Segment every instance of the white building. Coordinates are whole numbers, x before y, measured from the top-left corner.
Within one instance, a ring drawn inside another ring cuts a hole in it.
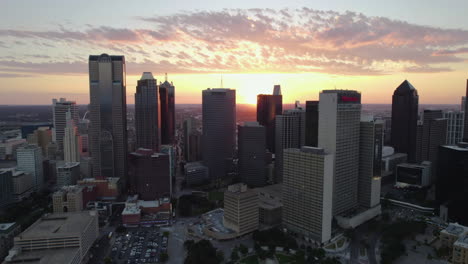
[[[449,145],[457,145],[457,143],[462,142],[463,135],[464,131],[464,120],[465,112],[463,111],[447,111],[449,112],[444,112],[444,118],[446,118],[448,122],[447,123],[447,137],[446,144]]]
[[[64,149],[63,148],[63,141],[65,134],[65,128],[67,123],[66,116],[66,112],[71,112],[71,116],[76,125],[78,122],[78,110],[75,101],[68,101],[64,98],[60,98],[59,100],[55,99],[52,100],[53,106],[53,121],[52,140],[58,144],[60,150]]]
[[[44,183],[43,168],[43,158],[42,151],[40,147],[36,145],[29,145],[22,147],[17,150],[17,169],[26,172],[32,175],[34,190],[38,190],[41,189]]]

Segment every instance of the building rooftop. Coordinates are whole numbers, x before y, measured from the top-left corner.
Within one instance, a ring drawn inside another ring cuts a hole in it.
[[[398,94],[400,95],[408,93],[414,93],[415,96],[417,96],[417,91],[414,86],[413,87],[409,81],[405,80],[397,87],[394,93],[394,94]]]
[[[15,226],[17,224],[14,222],[10,223],[0,223],[0,233],[4,233],[8,232],[11,228]]]
[[[468,227],[466,227],[457,223],[450,223],[445,229],[440,232],[442,232],[449,233],[447,234],[455,235],[459,236],[466,232],[468,232]]]
[[[67,162],[63,163],[57,164],[57,169],[59,168],[68,169],[73,168],[80,165],[80,163],[78,162]]]
[[[54,193],[54,195],[58,194],[62,195],[66,193],[78,193],[83,191],[83,186],[73,185],[69,185],[71,186],[64,186],[59,189],[59,190]]]
[[[154,78],[151,72],[143,72],[142,76],[140,80],[154,80]]]
[[[454,246],[458,246],[461,247],[468,248],[468,235],[464,235],[460,237],[454,244]]]
[[[443,145],[442,147],[454,150],[461,151],[468,151],[468,148],[467,148],[460,146],[447,145]]]
[[[248,127],[264,127],[257,122],[255,121],[247,121],[242,124],[241,125],[241,126]]]
[[[397,165],[397,167],[414,168],[426,168],[431,166],[431,162],[429,161],[425,161],[420,164],[406,163],[402,163]]]
[[[71,263],[72,259],[79,253],[80,247],[76,247],[72,248],[55,249],[45,250],[23,251],[18,254],[11,257],[6,263],[18,263],[39,264],[62,263]],[[7,257],[5,260],[9,259]]]
[[[81,233],[86,227],[93,219],[96,212],[92,211],[85,211],[81,212],[57,213],[45,215],[43,216],[33,224],[17,237],[19,240],[26,239],[36,238],[51,237],[61,237],[69,235],[75,235]]]

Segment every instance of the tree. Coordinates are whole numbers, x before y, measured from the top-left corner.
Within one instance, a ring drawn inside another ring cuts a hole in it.
[[[104,257],[104,263],[107,264],[112,264],[113,263],[111,258],[110,257],[106,257],[105,259]]]
[[[233,250],[230,257],[231,260],[235,261],[239,260],[239,256],[237,252],[237,250]]]
[[[221,263],[219,256],[220,256],[217,251],[213,246],[210,241],[206,240],[201,240],[191,245],[186,258],[184,262],[186,264],[196,264],[200,263],[209,264],[217,264]]]
[[[216,256],[219,262],[221,263],[223,262],[225,257],[223,252],[219,250],[216,252]]]
[[[163,252],[160,254],[160,260],[161,262],[165,262],[169,259],[169,255],[167,253]]]
[[[240,244],[239,247],[239,251],[244,255],[246,255],[248,253],[248,249],[244,244]]]

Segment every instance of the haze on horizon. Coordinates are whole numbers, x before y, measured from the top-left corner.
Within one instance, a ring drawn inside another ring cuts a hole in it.
[[[143,71],[151,71],[158,81],[163,81],[165,71],[176,87],[176,103],[200,103],[202,89],[219,87],[222,75],[224,87],[237,89],[237,103],[256,103],[256,94],[271,93],[275,83],[281,85],[285,103],[317,99],[319,91],[325,89],[353,89],[363,92],[363,103],[391,103],[392,92],[406,78],[417,88],[421,104],[458,104],[465,90],[468,70],[468,22],[464,11],[468,9],[468,1],[455,0],[450,2],[414,0],[410,3],[400,0],[390,2],[378,1],[369,4],[366,0],[328,2],[299,0],[291,1],[205,1],[198,3],[188,0],[165,2],[143,0],[131,3],[121,0],[67,2],[55,0],[36,1],[18,0],[3,0],[0,5],[0,104],[50,104],[52,98],[64,97],[86,105],[89,101],[88,68],[88,55],[105,53],[125,56],[127,65],[127,102],[132,105],[136,83]]]

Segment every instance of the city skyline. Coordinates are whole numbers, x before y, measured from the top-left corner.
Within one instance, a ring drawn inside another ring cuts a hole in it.
[[[45,9],[33,2],[28,4],[45,12],[36,12],[26,19],[20,19],[13,14],[24,11],[20,8],[24,1],[4,1],[5,6],[0,13],[5,21],[0,28],[0,104],[48,104],[50,99],[58,94],[80,104],[90,103],[87,91],[87,58],[89,54],[115,54],[127,57],[127,102],[133,105],[137,81],[143,72],[151,70],[158,81],[163,81],[166,71],[178,90],[176,100],[178,104],[201,103],[201,90],[219,87],[223,78],[224,86],[236,89],[239,103],[255,104],[257,94],[269,93],[273,85],[281,84],[285,103],[318,99],[319,91],[329,89],[345,89],[362,91],[364,103],[390,103],[394,87],[406,79],[419,89],[421,104],[457,104],[464,90],[468,67],[468,22],[463,22],[463,12],[468,4],[457,0],[447,7],[435,2],[416,1],[404,4],[406,10],[400,10],[398,1],[384,8],[359,1],[351,3],[309,3],[297,0],[287,5],[278,0],[266,5],[265,1],[241,1],[235,4],[221,1],[194,4],[189,1],[179,1],[172,6],[146,1],[144,10],[137,5],[129,7],[122,1],[114,1],[114,9],[122,11],[118,20],[105,13],[106,1],[95,5],[93,9],[71,15],[66,11],[70,8],[85,11],[82,5],[59,3],[50,0],[40,5],[54,2],[54,9]],[[432,10],[438,10],[440,18],[430,16]],[[409,12],[417,6],[419,13]],[[271,8],[252,8],[267,5]]]

